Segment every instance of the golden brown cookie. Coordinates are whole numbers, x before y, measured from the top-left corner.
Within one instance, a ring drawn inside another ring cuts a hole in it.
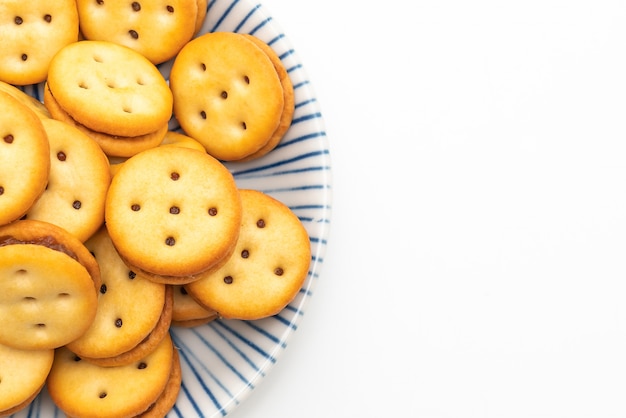
[[[15,221],[24,215],[42,194],[46,186],[50,168],[49,145],[46,133],[41,121],[32,110],[5,92],[0,92],[0,147],[0,225]]]
[[[52,364],[54,356],[54,350],[21,350],[0,344],[0,416],[9,416],[27,407],[40,392],[44,385]]]
[[[42,121],[49,140],[51,165],[47,188],[38,200],[29,210],[26,215],[28,219],[47,221],[62,227],[82,241],[86,240],[98,230],[104,221],[104,203],[110,180],[110,171],[107,157],[95,142],[73,126],[54,119],[46,119]]]
[[[113,246],[107,233],[106,226],[102,226],[98,232],[84,244],[93,254],[101,269],[101,284],[99,293],[97,314],[90,328],[79,338],[70,343],[66,346],[83,359],[102,366],[108,366],[128,364],[138,360],[154,349],[168,333],[172,315],[172,291],[164,285],[141,279],[123,263]]]
[[[2,41],[0,73],[0,80],[11,84],[20,85],[35,84],[45,80],[50,61],[56,52],[66,45],[77,41],[79,24],[75,1],[71,0],[59,0],[52,2],[44,0],[5,0],[0,3],[0,34]]]
[[[100,272],[97,262],[80,240],[62,228],[46,222],[30,220],[20,220],[0,228],[0,318],[12,318],[0,327],[0,343],[16,348],[37,350],[56,348],[67,344],[83,335],[95,318],[97,306],[97,290],[100,286]]]
[[[232,175],[224,165],[206,153],[185,147],[157,147],[138,154],[128,159],[114,176],[109,189],[105,205],[105,219],[111,240],[122,258],[133,270],[144,275],[150,279],[168,284],[181,284],[193,280],[195,276],[216,266],[230,255],[236,242],[241,218],[241,205],[238,189]]]
[[[174,98],[174,114],[185,133],[203,144],[209,153],[219,160],[230,161],[239,160],[257,152],[269,142],[282,120],[285,102],[282,83],[274,64],[262,48],[243,34],[224,32],[210,32],[197,37],[185,45],[175,59],[170,74],[170,85]]]
[[[126,46],[142,54],[152,62],[158,64],[171,58],[193,37],[198,17],[198,8],[196,0],[157,0],[145,1],[111,0],[102,1],[86,0],[77,0],[81,31],[86,39],[107,41]]]
[[[172,395],[177,395],[181,382],[180,363],[169,333],[152,352],[140,360],[124,366],[102,367],[83,360],[65,347],[56,350],[54,361],[47,382],[47,388],[51,398],[58,408],[68,416],[86,418],[135,417],[148,412],[156,413],[161,417],[165,416],[168,410],[173,406]],[[158,403],[165,395],[164,404]]]
[[[157,146],[162,140],[168,129],[167,123],[157,130],[144,135],[129,137],[108,134],[103,132],[99,132],[89,128],[79,123],[75,120],[59,106],[46,84],[44,88],[44,102],[45,106],[53,118],[62,121],[75,127],[88,136],[98,144],[107,156],[124,157],[129,157],[141,151]]]
[[[215,272],[184,286],[189,294],[205,308],[215,310],[221,317],[248,320],[258,319],[276,314],[295,298],[307,276],[311,259],[311,251],[308,233],[299,219],[286,205],[268,195],[256,190],[244,189],[240,191],[243,209],[243,215],[240,233],[236,248],[227,263]]]
[[[167,83],[156,66],[139,53],[129,48],[109,42],[101,41],[79,41],[62,48],[50,62],[47,85],[58,106],[79,123],[94,131],[122,137],[134,137],[151,133],[159,130],[168,123],[172,113],[172,95]]]

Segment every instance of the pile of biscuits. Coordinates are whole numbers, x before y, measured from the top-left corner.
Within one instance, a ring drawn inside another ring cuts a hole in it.
[[[283,64],[270,47],[251,35],[221,32],[199,34],[207,12],[207,0],[129,1],[102,0],[22,1],[0,1],[0,32],[6,41],[0,68],[0,237],[0,316],[8,319],[0,329],[0,416],[9,416],[28,407],[44,388],[61,411],[73,417],[162,417],[174,406],[183,380],[178,353],[170,335],[171,326],[195,327],[219,318],[253,320],[277,314],[295,298],[308,274],[311,257],[310,237],[301,221],[285,204],[260,191],[240,188],[223,162],[247,161],[263,156],[275,148],[291,124],[294,108],[293,87]],[[27,95],[17,86],[43,83],[43,103]],[[172,59],[169,83],[156,65]],[[168,130],[172,117],[180,121],[181,131]]]

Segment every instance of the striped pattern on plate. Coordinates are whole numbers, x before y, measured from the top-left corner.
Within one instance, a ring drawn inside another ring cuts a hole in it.
[[[278,315],[258,321],[219,320],[203,326],[190,329],[172,328],[172,337],[180,352],[183,371],[183,382],[177,404],[167,417],[224,417],[246,398],[268,372],[284,350],[290,337],[301,321],[307,300],[311,297],[324,257],[330,223],[332,189],[331,184],[331,165],[327,139],[320,107],[301,60],[278,25],[260,4],[245,0],[209,0],[207,18],[201,32],[228,31],[253,34],[267,43],[276,51],[286,67],[294,85],[295,101],[295,112],[292,125],[281,142],[274,151],[260,159],[244,163],[227,163],[240,188],[254,188],[267,193],[287,204],[302,221],[309,233],[312,249],[312,257],[309,275],[297,297]],[[62,413],[57,410],[44,389],[30,407],[15,415],[14,418],[39,417],[61,417]],[[26,92],[38,98],[42,98],[43,84],[23,88]],[[171,61],[158,66],[166,78],[171,67]],[[178,122],[173,119],[169,129],[179,129]]]

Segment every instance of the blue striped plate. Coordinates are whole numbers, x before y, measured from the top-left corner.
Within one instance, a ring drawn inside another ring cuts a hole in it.
[[[278,359],[302,319],[305,306],[318,279],[326,248],[331,209],[331,166],[327,139],[320,107],[309,79],[300,59],[287,38],[262,5],[248,0],[209,0],[207,18],[201,32],[228,31],[253,34],[269,44],[279,55],[287,69],[295,88],[295,112],[292,125],[277,148],[263,158],[245,163],[227,163],[239,187],[259,189],[284,202],[299,216],[309,233],[312,249],[312,258],[308,277],[297,297],[278,315],[259,321],[218,320],[203,326],[189,329],[172,327],[173,340],[180,351],[183,376],[183,382],[178,400],[168,417],[223,417],[239,405],[262,380]],[[38,398],[27,408],[13,417],[62,417],[62,413],[57,410],[44,389]],[[41,99],[42,85],[25,87],[29,94]],[[166,77],[172,62],[163,64],[159,67]],[[172,120],[170,128],[178,128],[177,122]]]

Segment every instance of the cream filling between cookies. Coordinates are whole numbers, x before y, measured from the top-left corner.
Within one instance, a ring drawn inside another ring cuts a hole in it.
[[[80,262],[80,261],[76,253],[71,250],[67,247],[51,236],[45,236],[34,239],[25,240],[16,238],[12,236],[5,236],[0,238],[0,247],[11,245],[19,245],[23,244],[40,245],[65,254],[77,261]]]

